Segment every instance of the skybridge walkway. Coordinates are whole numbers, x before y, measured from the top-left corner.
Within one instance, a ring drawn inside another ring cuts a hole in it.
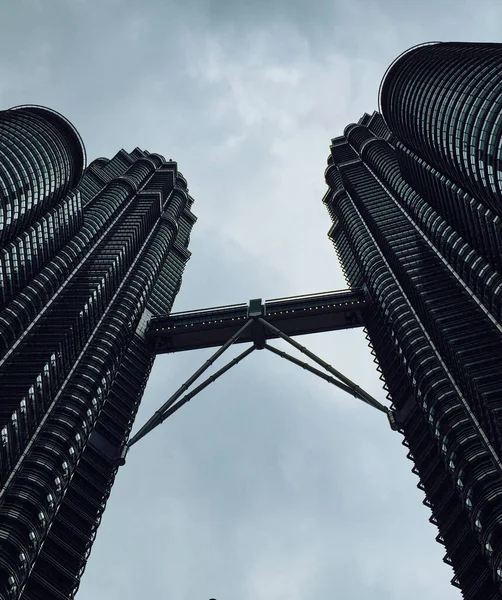
[[[251,300],[249,304],[245,303],[176,313],[163,317],[157,317],[150,320],[146,335],[158,354],[221,346],[252,316],[260,316],[289,336],[295,336],[364,326],[363,312],[367,304],[363,290],[355,289],[267,300],[263,302],[259,299]],[[277,333],[258,322],[241,334],[235,343],[253,342],[257,348],[263,348],[266,340],[279,337]]]

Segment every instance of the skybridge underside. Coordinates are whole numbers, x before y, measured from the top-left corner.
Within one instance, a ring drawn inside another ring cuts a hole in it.
[[[252,316],[262,316],[272,325],[289,336],[293,336],[352,328],[364,326],[363,312],[366,307],[366,300],[363,290],[345,290],[341,291],[288,298],[273,299],[262,303],[260,299],[251,301],[249,305],[241,304],[172,314],[165,317],[157,317],[150,320],[146,336],[158,354],[222,346]],[[264,346],[266,340],[279,337],[272,330],[264,327],[257,321],[237,339],[236,343],[253,342],[257,348]]]

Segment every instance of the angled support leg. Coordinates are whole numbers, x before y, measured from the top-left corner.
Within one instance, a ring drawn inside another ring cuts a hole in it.
[[[153,425],[152,429],[161,423],[175,412],[213,382],[241,361],[256,349],[255,346],[251,346],[208,378],[198,386],[184,396],[176,403],[172,405],[164,411],[157,410],[156,415],[160,413],[158,424]],[[142,438],[136,435],[129,442],[128,447],[130,447]]]
[[[321,378],[349,394],[359,399],[360,399],[352,387],[347,386],[334,378],[304,362],[270,345],[266,344],[264,348],[306,370]],[[387,408],[375,406],[380,411],[387,413]]]
[[[227,342],[222,346],[174,393],[133,437],[128,444],[129,447],[143,437],[155,427],[163,421],[162,416],[190,386],[193,383],[216,361],[218,357],[222,355],[241,335],[252,323],[252,319],[249,319],[235,334],[231,336]]]
[[[300,344],[264,319],[259,316],[259,321],[266,327],[272,331],[278,336],[286,341],[294,347],[317,363],[351,389],[351,393],[356,397],[375,408],[383,412],[388,413],[388,408],[383,405],[353,382],[305,347]]]

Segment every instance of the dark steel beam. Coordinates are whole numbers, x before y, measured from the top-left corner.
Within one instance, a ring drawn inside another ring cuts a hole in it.
[[[265,349],[308,371],[314,374],[342,390],[356,397],[357,397],[352,388],[342,383],[334,378],[310,365],[268,344],[265,344]]]
[[[288,335],[293,336],[331,331],[364,326],[363,312],[366,307],[366,300],[363,290],[345,290],[335,292],[271,300],[266,301],[262,306],[262,313],[267,321]],[[180,313],[174,313],[165,317],[158,317],[151,319],[147,332],[147,338],[157,354],[220,346],[251,316],[247,304],[238,305]],[[252,328],[242,334],[237,343],[252,342],[260,349],[267,340],[278,338],[275,332],[255,322]],[[254,300],[253,311],[257,301]]]

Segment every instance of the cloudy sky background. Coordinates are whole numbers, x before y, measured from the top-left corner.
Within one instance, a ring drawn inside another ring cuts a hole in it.
[[[177,160],[196,202],[194,210],[199,219],[192,234],[190,262],[174,310],[179,310],[346,288],[326,233],[331,223],[320,201],[325,191],[323,175],[331,137],[340,135],[347,124],[376,109],[379,83],[389,63],[409,46],[429,40],[501,41],[502,7],[496,0],[408,3],[395,0],[144,0],[4,0],[0,7],[0,109],[24,103],[44,104],[65,114],[81,132],[90,160],[137,146]],[[134,600],[141,598],[176,600],[323,600],[329,598],[386,600],[459,599],[461,594],[448,584],[453,572],[442,562],[443,548],[434,541],[436,534],[399,435],[390,431],[383,415],[269,353],[256,352],[134,447],[116,481],[77,600]],[[361,330],[303,337],[303,342],[381,400],[385,398]],[[210,355],[208,351],[158,357],[138,418],[139,425]]]

